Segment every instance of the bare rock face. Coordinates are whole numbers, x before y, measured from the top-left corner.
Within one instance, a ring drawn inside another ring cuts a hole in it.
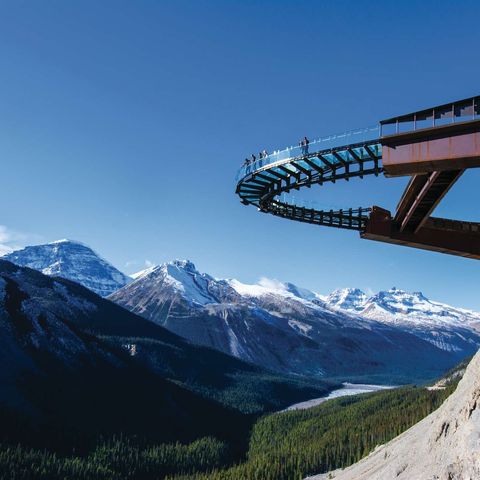
[[[407,480],[480,480],[480,352],[478,352],[471,361],[455,392],[449,397],[439,409],[387,444],[378,447],[370,455],[359,462],[343,470],[339,470],[308,478],[312,480],[388,480],[392,479]]]

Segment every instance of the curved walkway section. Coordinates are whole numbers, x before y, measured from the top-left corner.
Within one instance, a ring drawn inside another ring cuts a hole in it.
[[[369,217],[370,208],[354,207],[337,210],[328,210],[308,207],[302,202],[281,201],[281,195],[294,190],[319,184],[358,177],[362,178],[367,175],[379,175],[383,170],[381,163],[382,155],[382,147],[380,141],[380,127],[372,127],[323,138],[312,142],[306,147],[298,146],[275,152],[267,157],[243,166],[238,173],[236,192],[244,204],[257,206],[260,211],[293,220],[320,225],[353,230],[363,230]]]

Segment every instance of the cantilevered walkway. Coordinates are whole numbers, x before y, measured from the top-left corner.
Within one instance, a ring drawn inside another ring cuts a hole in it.
[[[451,187],[466,169],[480,166],[480,96],[467,99],[380,121],[377,126],[322,138],[311,142],[307,147],[297,146],[278,151],[244,166],[238,171],[236,191],[243,204],[256,206],[260,211],[293,220],[320,225],[359,231],[363,238],[398,244],[480,259],[480,223],[430,217],[432,212]],[[394,214],[378,206],[368,207],[348,206],[344,209],[325,210],[292,198],[291,192],[328,182],[347,181],[352,177],[379,176],[411,176],[410,181]]]

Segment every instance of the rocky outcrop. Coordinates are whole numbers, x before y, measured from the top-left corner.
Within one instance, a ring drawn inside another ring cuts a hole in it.
[[[366,458],[346,469],[315,476],[309,479],[322,480],[330,479],[341,480],[469,480],[480,479],[480,352],[478,352],[471,361],[455,392],[449,397],[439,409],[390,442],[377,448]]]

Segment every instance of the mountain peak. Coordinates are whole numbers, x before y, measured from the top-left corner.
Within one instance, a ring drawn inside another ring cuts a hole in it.
[[[65,239],[61,239],[53,241],[46,245],[66,244],[69,244],[87,246],[81,242],[74,240],[63,238]]]
[[[394,287],[393,287],[386,291],[381,291],[371,297],[373,299],[376,301],[380,300],[380,302],[399,302],[404,304],[408,304],[412,305],[420,303],[431,303],[429,299],[423,295],[423,293],[419,291],[414,292],[410,292]]]
[[[58,276],[78,283],[102,296],[107,296],[127,284],[131,279],[115,268],[86,245],[76,241],[65,239],[57,241],[41,245],[29,246],[6,255],[2,258],[20,266],[32,268],[50,276]]]
[[[168,304],[173,301],[177,303],[184,301],[189,305],[203,306],[217,304],[225,300],[230,300],[237,296],[233,288],[225,281],[216,279],[205,273],[200,273],[191,260],[181,260],[178,259],[153,267],[133,275],[135,281],[111,297],[115,301],[120,298],[147,296],[149,301],[154,301],[156,306]],[[140,308],[141,300],[138,305]]]
[[[356,288],[344,288],[335,290],[327,297],[326,302],[331,308],[357,312],[362,310],[367,299],[367,295],[360,289]]]
[[[193,262],[187,259],[176,259],[172,261],[167,263],[167,265],[171,265],[178,268],[183,269],[190,272],[198,272]]]

